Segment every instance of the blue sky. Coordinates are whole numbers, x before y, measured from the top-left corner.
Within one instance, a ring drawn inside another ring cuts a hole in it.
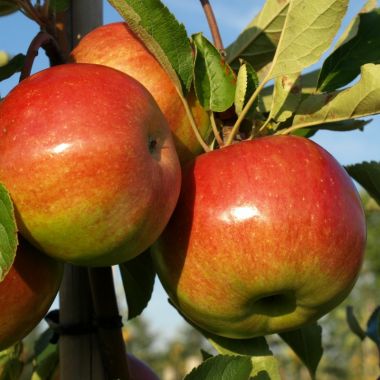
[[[380,161],[380,117],[374,117],[372,123],[366,127],[364,132],[356,131],[344,133],[332,132],[319,132],[314,139],[329,151],[343,164],[349,164],[369,160]],[[264,2],[263,0],[250,1],[244,0],[214,0],[212,3],[216,17],[218,21],[225,46],[232,42],[247,23],[253,18]],[[38,28],[21,14],[16,14],[0,18],[0,50],[4,50],[13,55],[21,52],[25,53],[31,38],[37,33]],[[166,296],[157,281],[153,297],[144,314],[151,321],[153,329],[157,330],[163,339],[173,336],[176,328],[181,325],[182,320],[166,301]],[[165,0],[163,1],[175,15],[180,22],[184,23],[189,34],[201,31],[210,38],[206,22],[199,1],[192,1]],[[365,2],[360,0],[351,0],[348,13],[343,23],[343,27],[348,24],[349,20],[358,12]],[[104,0],[104,23],[121,20],[120,15]],[[5,96],[9,90],[17,84],[17,75],[8,80],[0,83],[0,96]],[[47,61],[41,52],[34,67],[35,72],[47,67]]]

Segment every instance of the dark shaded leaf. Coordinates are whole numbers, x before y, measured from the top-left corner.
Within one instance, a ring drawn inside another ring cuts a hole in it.
[[[71,0],[50,0],[49,6],[53,12],[63,12],[67,10],[70,6]]]
[[[151,257],[150,252],[146,251],[135,258],[119,265],[128,307],[128,318],[131,319],[141,314],[147,305],[151,297],[153,290],[156,273],[153,264]]]
[[[289,345],[308,369],[313,379],[315,378],[315,374],[323,353],[322,342],[322,329],[316,322],[300,329],[279,334],[282,339]]]
[[[345,169],[348,171],[349,175],[355,179],[370,195],[380,206],[380,162],[370,161],[372,162],[364,162],[353,165],[346,166]]]
[[[25,57],[23,54],[19,54],[15,56],[5,65],[0,67],[0,81],[4,80],[8,78],[14,74],[21,71],[23,67],[25,59]]]
[[[380,306],[378,306],[372,314],[369,319],[367,325],[367,329],[366,334],[372,341],[376,343],[380,350]]]
[[[346,316],[347,322],[351,331],[355,334],[362,340],[366,337],[366,334],[361,327],[354,313],[353,308],[352,306],[347,306],[346,309]]]
[[[19,9],[18,5],[16,5],[14,1],[8,0],[0,0],[0,16],[5,16],[17,11]]]
[[[336,49],[324,62],[318,81],[318,90],[325,92],[329,92],[342,87],[348,84],[360,74],[360,67],[367,63],[380,63],[380,9],[367,13],[360,14],[360,24],[356,36],[351,39],[347,42]]]

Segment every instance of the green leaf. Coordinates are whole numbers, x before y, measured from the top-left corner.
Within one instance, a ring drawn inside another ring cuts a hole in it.
[[[289,345],[308,369],[313,379],[315,378],[315,374],[319,363],[323,353],[322,342],[322,329],[316,322],[300,329],[279,334],[282,339]]]
[[[208,359],[199,366],[191,371],[185,378],[185,380],[249,380],[252,367],[252,365],[249,357],[243,356],[231,356],[219,355]]]
[[[0,184],[0,282],[2,281],[8,272],[12,265],[15,257],[18,243],[17,234],[17,228],[15,220],[13,204],[9,194],[5,187]]]
[[[265,77],[266,71],[274,56],[284,23],[289,4],[289,0],[277,1],[279,0],[267,0],[259,13],[238,37],[236,41],[226,48],[228,62],[235,68],[239,68],[239,58],[243,59],[251,64],[257,72],[260,78]]]
[[[366,337],[366,334],[361,327],[354,313],[353,308],[352,306],[347,306],[346,309],[346,319],[349,327],[351,331],[355,334],[362,340]]]
[[[367,329],[366,334],[372,341],[376,343],[380,350],[380,306],[378,306],[372,314],[369,319],[367,325]]]
[[[320,69],[318,69],[301,75],[299,79],[299,83],[302,89],[301,88],[300,100],[305,99],[307,95],[315,92],[318,80]],[[270,112],[273,100],[274,85],[270,85],[265,87],[261,92],[261,103],[263,106],[263,112]]]
[[[135,34],[141,39],[167,72],[179,90],[186,94],[190,88],[192,80],[193,65],[192,50],[184,26],[177,21],[173,15],[163,3],[159,0],[108,0],[111,5],[115,8],[126,21]]]
[[[194,73],[194,81],[195,91],[200,103],[206,110],[210,110],[216,112],[222,112],[226,110],[233,104],[235,95],[236,81],[233,71],[225,61],[217,49],[200,33],[192,36],[196,51]]]
[[[0,380],[16,380],[20,379],[20,376],[24,367],[24,364],[21,359],[22,349],[22,343],[20,342],[7,349],[0,352]]]
[[[24,65],[25,57],[23,54],[19,54],[15,56],[3,66],[0,66],[0,81],[4,80],[8,78],[17,72],[21,71]]]
[[[50,0],[50,1],[49,5],[51,10],[54,12],[63,12],[67,10],[70,6],[70,4],[71,0]]]
[[[17,11],[19,8],[13,1],[9,0],[0,0],[0,16],[5,16]]]
[[[280,380],[279,368],[277,360],[272,354],[266,341],[265,337],[260,337],[242,340],[236,339],[231,339],[222,337],[208,333],[204,333],[212,345],[220,354],[227,355],[242,355],[251,356],[251,360],[253,365],[253,369],[251,375],[256,380],[268,378],[272,380]]]
[[[153,264],[151,257],[150,252],[146,251],[135,258],[119,265],[126,297],[128,308],[128,319],[131,319],[139,315],[146,307],[151,297],[153,290],[156,273]]]
[[[292,131],[296,129],[352,119],[376,114],[380,112],[380,65],[368,64],[362,67],[360,81],[350,88],[332,93],[316,94],[309,95],[300,105],[293,120],[292,126],[286,132]]]
[[[300,77],[299,73],[295,73],[288,76],[281,76],[276,78],[274,88],[272,103],[270,110],[270,114],[269,118],[279,123],[284,122],[291,117],[296,110],[302,98]]]
[[[369,124],[373,120],[360,120],[355,119],[351,120],[347,120],[330,123],[321,124],[316,127],[304,128],[300,129],[296,129],[292,134],[299,136],[306,137],[310,137],[316,134],[320,130],[327,130],[339,132],[345,132],[355,130],[359,130],[363,131],[365,126]]]
[[[283,29],[273,62],[268,74],[268,80],[283,75],[288,75],[300,72],[305,68],[317,62],[325,51],[329,48],[332,41],[339,28],[348,6],[348,0],[320,0],[317,2],[313,0],[292,0],[290,3]]]
[[[32,375],[31,380],[43,380],[50,379],[54,373],[59,364],[59,360],[58,345],[54,344],[48,344],[42,352],[38,353],[34,359],[34,366]]]
[[[234,102],[235,106],[235,111],[238,116],[240,115],[244,107],[258,86],[259,84],[258,76],[253,68],[248,62],[242,61],[238,72],[236,84],[235,98]],[[257,107],[259,98],[258,97],[252,106],[251,111],[247,114],[247,118],[251,117],[256,107]]]
[[[359,28],[360,18],[360,14],[370,12],[376,9],[377,7],[378,0],[368,0],[366,4],[362,7],[358,15],[351,20],[351,21],[339,38],[337,42],[334,50],[356,36],[357,33]]]
[[[364,13],[360,15],[360,22],[356,36],[352,38],[333,52],[325,61],[322,68],[318,82],[318,87],[320,91],[329,92],[344,86],[354,80],[360,72],[360,67],[367,63],[380,63],[380,9],[369,13]]]
[[[35,342],[34,345],[34,352],[36,356],[40,355],[49,345],[54,335],[53,329],[49,328],[48,328],[41,334]]]
[[[345,168],[351,177],[355,179],[369,194],[380,206],[380,162],[370,161],[372,162],[364,162],[353,165],[347,166]]]

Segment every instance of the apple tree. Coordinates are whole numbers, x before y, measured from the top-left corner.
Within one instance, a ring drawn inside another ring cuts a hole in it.
[[[0,0],[0,16],[20,11],[39,25],[41,31],[31,40],[29,50],[12,57],[0,55],[0,81],[20,73],[20,82],[0,103],[0,248],[0,379],[19,379],[27,361],[33,361],[32,379],[115,379],[157,379],[143,363],[126,352],[110,266],[120,268],[130,320],[142,313],[150,299],[156,274],[167,292],[171,305],[210,341],[217,354],[205,353],[203,363],[186,375],[185,379],[280,379],[280,364],[269,347],[266,335],[277,334],[296,353],[315,380],[323,350],[318,319],[339,305],[352,289],[359,274],[365,248],[366,233],[365,216],[353,178],[380,204],[380,162],[363,162],[343,168],[329,152],[309,139],[321,130],[345,132],[366,127],[371,121],[366,117],[380,113],[380,11],[376,1],[368,0],[336,41],[349,0],[269,0],[233,43],[224,47],[210,2],[200,0],[214,41],[210,41],[200,32],[190,36],[162,1],[108,0],[124,21],[101,26],[101,1],[32,0]],[[46,315],[49,327],[36,342],[34,352],[25,360],[21,341],[46,314],[60,286],[60,309]],[[364,332],[350,310],[347,321],[354,332],[379,344],[379,309],[375,310]],[[46,52],[51,67],[30,76],[34,59],[40,48]],[[308,69],[320,61],[319,69]]]

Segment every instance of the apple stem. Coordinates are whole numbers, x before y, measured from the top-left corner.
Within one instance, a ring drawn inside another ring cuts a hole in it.
[[[238,118],[233,126],[231,131],[225,144],[225,146],[231,145],[235,138],[239,130],[241,124],[260,93],[263,88],[268,81],[266,77],[259,85],[254,92],[244,107]]]
[[[214,43],[215,46],[222,54],[224,57],[224,48],[217,21],[216,20],[212,7],[209,1],[210,0],[200,0],[203,9],[209,26]]]
[[[215,138],[220,147],[224,146],[224,142],[221,136],[220,135],[218,128],[216,124],[215,116],[213,112],[211,111],[209,111],[209,115],[212,128]]]
[[[45,51],[50,61],[50,65],[53,66],[58,65],[64,63],[64,60],[61,54],[58,46],[55,40],[51,35],[46,32],[39,32],[33,39],[30,44],[28,48],[26,56],[25,63],[22,69],[20,77],[20,82],[30,76],[33,64],[35,59],[38,54],[38,50],[42,47]]]
[[[88,272],[92,297],[96,321],[99,340],[103,362],[107,375],[112,379],[116,379],[129,380],[129,376],[126,349],[122,334],[122,323],[119,313],[113,279],[112,267],[102,267],[100,268],[89,268]]]
[[[209,152],[210,148],[203,139],[198,129],[191,110],[187,100],[183,95],[180,89],[176,87],[178,93],[183,104],[191,126],[194,133],[198,141],[202,147],[205,152]]]

